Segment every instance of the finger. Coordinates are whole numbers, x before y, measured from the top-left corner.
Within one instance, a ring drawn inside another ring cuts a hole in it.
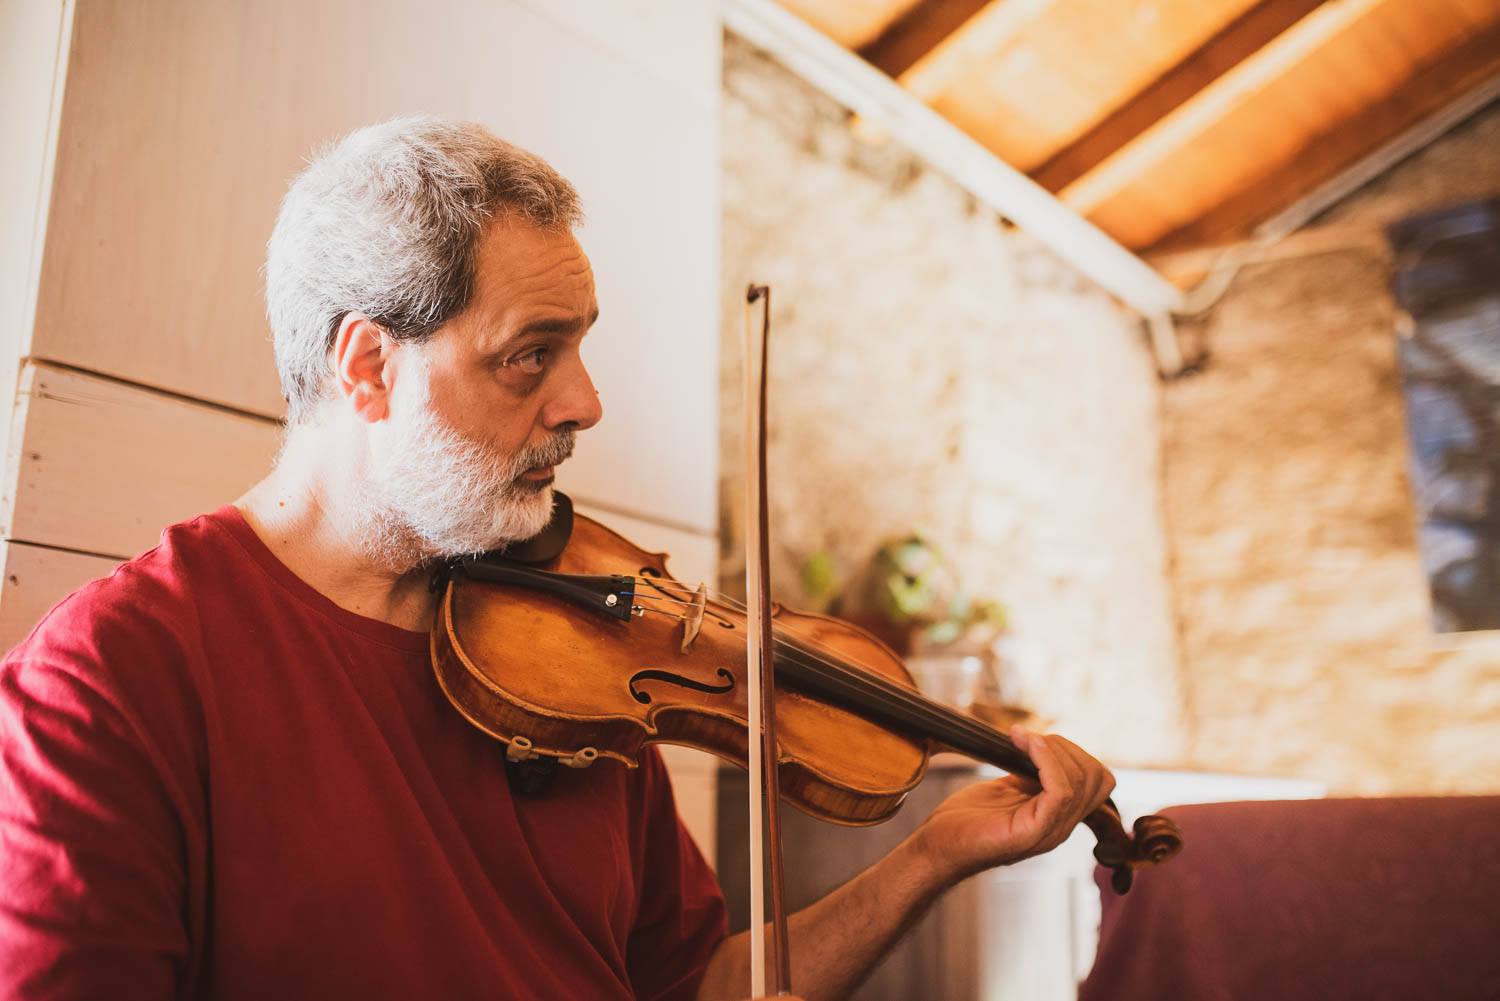
[[[1092,759],[1075,744],[1064,737],[1054,734],[1048,734],[1047,739],[1058,759],[1060,764],[1069,776],[1071,783],[1081,796],[1088,792],[1088,772],[1085,761]]]
[[[1045,740],[1057,760],[1060,771],[1067,776],[1068,784],[1067,794],[1060,806],[1070,827],[1087,813],[1087,804],[1092,788],[1088,771],[1080,760],[1081,751],[1067,739],[1054,734],[1047,734]]]
[[[1029,752],[1038,769],[1042,791],[1029,802],[1034,840],[1032,854],[1042,854],[1051,851],[1067,840],[1078,821],[1077,804],[1079,789],[1066,766],[1065,758],[1053,745],[1051,735],[1032,734],[1030,738]]]
[[[1111,793],[1115,785],[1113,774],[1100,762],[1077,745],[1065,738],[1053,735],[1051,739],[1062,758],[1075,770],[1075,787],[1079,790],[1078,803],[1083,812],[1080,817],[1097,809]]]
[[[995,784],[1008,783],[1013,788],[1025,794],[1025,801],[1014,811],[1013,818],[1024,828],[1039,832],[1045,830],[1051,822],[1051,817],[1056,808],[1054,795],[1045,794],[1040,778],[1012,773]],[[1011,728],[1009,734],[1014,745],[1036,766],[1032,754],[1032,745],[1035,735],[1017,724]]]
[[[1112,771],[1102,763],[1089,756],[1087,763],[1092,782],[1092,788],[1088,800],[1088,812],[1092,813],[1105,803],[1111,796],[1116,786],[1116,780]]]
[[[1030,741],[1035,734],[1018,725],[1014,725],[1009,732],[1010,740],[1028,761],[1031,757],[1030,750]],[[1042,789],[1038,779],[1031,776],[1012,773],[1012,777],[1023,786],[1029,786],[1031,792],[1038,792]]]
[[[1053,814],[1072,800],[1076,793],[1072,779],[1051,746],[1050,739],[1037,734],[1023,732],[1024,748],[1038,770],[1038,779],[1042,788],[1038,798],[1037,808],[1039,813]]]

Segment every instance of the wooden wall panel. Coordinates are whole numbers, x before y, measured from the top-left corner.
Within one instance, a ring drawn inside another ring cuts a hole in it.
[[[4,566],[0,582],[0,651],[7,651],[26,637],[43,615],[61,599],[88,581],[108,575],[117,564],[115,560],[15,542],[0,542],[0,559]]]
[[[717,8],[690,0],[674,0],[654,23],[673,23],[673,31],[635,55],[575,26],[592,9],[607,25],[626,16],[601,0],[577,1],[544,15],[541,6],[444,0],[440,3],[268,0],[251,5],[185,0],[77,0],[33,351],[39,357],[271,417],[282,410],[260,300],[263,248],[287,181],[315,146],[352,128],[401,113],[428,112],[474,119],[548,158],[581,189],[590,219],[580,237],[593,260],[604,317],[587,350],[605,400],[607,423],[588,435],[566,477],[570,489],[622,508],[712,532],[716,520],[717,176],[716,57],[683,62],[706,79],[692,86],[658,66],[685,46],[718,52]],[[429,48],[413,48],[410,39],[430,36],[434,22],[460,26]]]
[[[164,526],[231,501],[268,470],[280,438],[277,424],[86,374],[46,366],[28,365],[23,373],[16,452],[12,466],[16,488],[5,526],[5,577],[0,583],[0,650],[18,643],[53,604],[86,581],[108,573],[119,560],[154,546]],[[671,553],[671,570],[686,582],[716,579],[717,539],[581,503],[578,510],[604,522],[645,548]],[[711,856],[715,819],[715,764],[708,756],[685,748],[663,749],[684,820],[705,854]]]
[[[46,203],[50,186],[57,86],[70,20],[62,3],[37,0],[0,0],[0,144],[6,152],[0,159],[0,389],[7,395],[15,385],[20,358],[28,351]],[[9,420],[0,422],[0,456],[10,429]]]
[[[0,640],[11,643],[66,591],[155,543],[163,526],[232,500],[268,469],[279,440],[280,400],[261,296],[263,249],[285,186],[310,151],[354,127],[402,114],[425,112],[474,120],[547,158],[580,189],[589,218],[579,237],[593,262],[604,317],[584,348],[608,414],[561,472],[563,488],[642,544],[672,552],[672,568],[686,578],[714,580],[717,554],[718,216],[717,111],[721,30],[717,6],[694,0],[543,0],[402,2],[229,0],[37,0],[26,16],[68,41],[47,65],[39,48],[32,77],[57,71],[67,96],[51,113],[57,136],[55,165],[32,121],[5,167],[52,185],[38,241],[36,314],[5,325],[7,365],[29,360],[17,404],[3,512],[7,559],[19,571],[0,585]],[[712,771],[700,754],[668,753],[684,816],[705,848],[713,838]],[[439,45],[413,47],[436,24],[448,25]],[[7,29],[18,7],[0,0]]]
[[[82,373],[31,364],[24,369],[17,411],[18,430],[12,455],[13,491],[9,491],[4,533],[6,539],[120,558],[128,557],[155,545],[164,526],[230,502],[269,471],[279,440],[279,426],[273,421],[238,414]]]
[[[653,0],[519,0],[522,4],[575,32],[676,87],[708,108],[716,108],[719,100],[721,55],[716,15],[711,4],[686,6],[682,3]]]

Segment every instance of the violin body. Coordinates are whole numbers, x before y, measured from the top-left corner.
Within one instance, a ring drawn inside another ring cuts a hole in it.
[[[512,761],[545,756],[579,768],[605,757],[635,768],[642,747],[655,741],[696,747],[744,767],[748,754],[745,614],[720,602],[704,601],[696,634],[685,645],[695,591],[669,576],[665,554],[646,552],[596,521],[577,515],[564,550],[537,568],[563,575],[618,575],[635,579],[634,614],[624,620],[529,586],[453,576],[446,583],[432,637],[432,660],[440,684],[453,705],[474,725],[507,744]],[[925,773],[933,742],[893,730],[858,713],[786,685],[776,695],[781,797],[819,819],[846,825],[871,825],[891,817]],[[846,622],[777,607],[773,624],[915,692],[915,684],[899,657],[877,638]]]
[[[644,745],[655,742],[693,746],[745,767],[749,753],[746,613],[736,601],[710,599],[705,587],[689,588],[668,575],[665,554],[645,551],[594,520],[575,515],[567,496],[555,492],[553,520],[541,535],[506,552],[456,562],[434,580],[443,590],[431,638],[431,658],[439,684],[451,703],[470,723],[506,744],[509,761],[547,760],[584,768],[606,758],[634,768]],[[924,776],[931,753],[949,749],[1036,780],[1036,765],[1006,736],[969,716],[922,697],[900,658],[882,642],[850,622],[773,607],[771,615],[779,796],[819,819],[846,825],[871,825],[889,818]],[[1166,817],[1141,817],[1127,833],[1112,801],[1083,819],[1098,839],[1094,857],[1112,870],[1117,892],[1128,890],[1134,870],[1161,864],[1181,849],[1181,835]]]

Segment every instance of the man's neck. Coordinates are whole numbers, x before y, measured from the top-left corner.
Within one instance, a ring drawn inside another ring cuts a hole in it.
[[[357,508],[350,485],[361,472],[336,458],[349,453],[294,437],[283,451],[273,472],[233,503],[250,526],[276,557],[307,583],[345,610],[415,631],[428,631],[438,602],[429,587],[429,575],[424,569],[388,567],[363,550],[353,529]]]

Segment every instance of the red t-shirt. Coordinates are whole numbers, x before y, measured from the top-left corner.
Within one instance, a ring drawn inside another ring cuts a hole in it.
[[[417,998],[686,998],[694,996],[707,960],[726,932],[725,907],[715,879],[677,817],[668,776],[654,751],[634,771],[604,760],[584,770],[562,769],[539,797],[512,796],[500,744],[465,722],[441,694],[429,665],[427,636],[343,610],[296,576],[274,556],[232,506],[166,529],[160,545],[65,599],[0,666],[0,998],[410,999]]]

